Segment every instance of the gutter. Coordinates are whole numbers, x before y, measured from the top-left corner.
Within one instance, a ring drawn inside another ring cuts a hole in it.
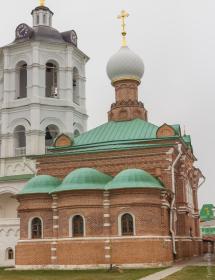
[[[176,197],[175,196],[175,188],[176,190],[175,183],[175,167],[179,160],[182,154],[182,144],[178,144],[178,155],[173,163],[171,168],[172,182],[172,186],[173,198],[171,202],[170,209],[170,231],[172,238],[173,253],[175,257],[176,253],[175,239],[174,224],[174,210],[175,212],[174,206]]]

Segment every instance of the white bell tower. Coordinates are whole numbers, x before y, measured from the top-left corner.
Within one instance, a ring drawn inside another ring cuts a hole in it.
[[[85,131],[87,127],[87,118],[85,102],[85,65],[89,58],[81,51],[77,48],[77,36],[74,30],[61,33],[52,27],[52,21],[53,13],[49,8],[44,5],[44,1],[40,1],[40,6],[36,7],[32,12],[33,22],[32,28],[22,22],[16,29],[16,37],[13,43],[0,48],[0,89],[1,145],[1,158],[9,158],[30,155],[44,154],[49,146],[51,145],[58,134],[65,133],[72,135],[77,135]]]
[[[58,134],[63,133],[70,134],[72,138],[85,131],[87,127],[87,118],[85,102],[85,68],[88,58],[77,46],[77,36],[75,30],[67,31],[62,33],[52,27],[53,12],[40,1],[40,5],[32,11],[33,23],[32,28],[23,22],[16,28],[15,39],[12,43],[0,48],[0,234],[0,266],[14,266],[15,247],[19,236],[20,227],[17,212],[18,203],[14,196],[22,189],[24,185],[36,172],[35,161],[27,157],[47,153],[47,147],[52,145],[54,140]]]

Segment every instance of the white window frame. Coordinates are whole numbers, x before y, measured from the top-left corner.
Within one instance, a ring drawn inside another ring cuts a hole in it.
[[[76,214],[75,214],[71,216],[70,215],[69,222],[69,237],[76,238],[84,238],[86,235],[86,223],[85,218],[82,214],[78,213]],[[73,220],[75,216],[81,216],[83,220],[83,236],[81,237],[74,237],[73,234]]]
[[[5,258],[7,261],[11,261],[15,260],[15,249],[11,247],[8,247],[5,252]],[[13,251],[13,259],[9,259],[8,254],[10,249],[11,250]]]
[[[122,235],[122,225],[121,220],[123,215],[128,214],[132,216],[133,220],[133,235],[127,235],[130,236],[136,236],[136,222],[135,215],[132,213],[127,211],[125,212],[124,212],[119,215],[118,216],[118,235],[121,236],[125,237],[125,235]]]
[[[35,217],[31,217],[29,220],[28,225],[28,239],[33,240],[39,240],[43,239],[44,234],[43,236],[44,225],[43,220],[41,216],[33,216]],[[34,219],[37,218],[41,220],[41,227],[42,225],[41,234],[41,238],[37,239],[32,239],[32,229],[31,231],[32,227],[31,228],[32,224],[33,219]]]

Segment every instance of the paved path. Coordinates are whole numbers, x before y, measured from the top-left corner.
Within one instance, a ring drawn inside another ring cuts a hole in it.
[[[164,278],[173,274],[181,270],[188,265],[183,264],[185,265],[176,265],[170,268],[165,269],[159,272],[153,274],[146,277],[141,278],[140,280],[157,280],[164,279]]]
[[[189,260],[180,262],[169,268],[165,269],[164,270],[150,275],[146,277],[144,277],[138,280],[160,280],[173,274],[181,270],[187,266],[202,266],[215,265],[215,255],[207,254],[202,257],[195,257]]]

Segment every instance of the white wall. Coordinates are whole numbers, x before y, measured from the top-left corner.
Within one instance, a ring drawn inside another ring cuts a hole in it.
[[[17,211],[18,203],[16,199],[10,194],[3,194],[1,195],[0,196],[0,219],[5,218],[3,219],[12,218],[17,218]]]
[[[13,194],[9,193],[3,193],[4,194],[0,194],[0,266],[10,266],[15,264],[15,260],[8,260],[7,250],[9,248],[13,249],[14,253],[14,258],[15,256],[15,247],[19,238],[19,220],[17,217],[17,211],[18,203]],[[5,192],[6,192],[6,188],[5,187]],[[0,190],[2,191],[2,187]]]
[[[15,247],[19,238],[20,233],[19,230],[20,226],[20,222],[18,218],[14,219],[10,218],[6,219],[1,219],[0,217],[0,266],[6,267],[7,266],[11,266],[15,265],[15,259],[11,260],[8,260],[7,255],[7,250],[8,248],[12,248],[14,252],[14,258],[15,256]]]

